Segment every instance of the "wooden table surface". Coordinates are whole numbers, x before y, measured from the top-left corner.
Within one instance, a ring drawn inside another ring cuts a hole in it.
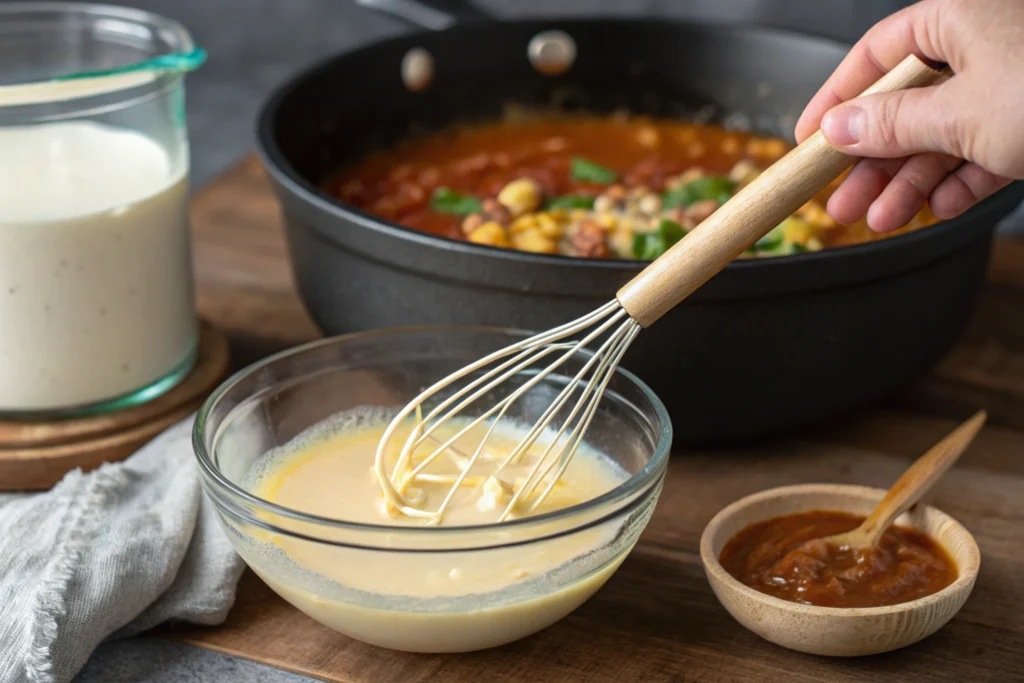
[[[615,576],[593,599],[560,623],[535,636],[502,648],[468,655],[414,655],[371,648],[326,629],[285,603],[249,572],[241,582],[237,603],[225,624],[216,628],[178,627],[163,631],[171,637],[327,680],[348,683],[510,681],[710,681],[1024,681],[1024,243],[1003,240],[996,246],[988,285],[975,318],[963,341],[935,371],[912,389],[884,404],[788,440],[741,451],[675,453],[658,507],[640,542]],[[823,481],[888,486],[908,463],[974,410],[984,407],[992,420],[953,471],[937,487],[929,501],[961,520],[977,538],[984,558],[975,591],[960,614],[936,635],[910,648],[880,656],[842,660],[801,655],[767,643],[738,625],[718,603],[704,578],[697,551],[701,531],[716,511],[743,495],[778,485]],[[236,363],[246,364],[268,353],[320,335],[295,293],[276,204],[256,159],[247,159],[195,197],[193,212],[195,260],[200,312],[229,333]]]

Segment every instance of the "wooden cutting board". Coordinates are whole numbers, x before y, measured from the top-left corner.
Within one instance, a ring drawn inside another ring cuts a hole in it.
[[[675,453],[659,506],[641,540],[614,578],[590,601],[561,623],[535,636],[503,648],[465,655],[411,655],[366,646],[322,627],[277,597],[250,572],[243,577],[236,605],[225,624],[216,628],[178,627],[161,631],[168,637],[338,683],[485,681],[492,682],[749,681],[1021,681],[1024,673],[1024,572],[1024,242],[999,242],[993,258],[990,281],[975,320],[963,341],[927,379],[888,403],[782,443],[740,451]],[[983,553],[982,570],[974,593],[961,613],[942,631],[914,647],[877,657],[837,660],[802,655],[769,644],[739,626],[717,602],[703,576],[698,555],[699,534],[714,513],[740,496],[775,485],[825,481],[887,486],[909,462],[971,412],[984,406],[991,414],[991,423],[929,501],[958,518],[976,535]],[[193,214],[201,312],[231,335],[234,355],[245,362],[318,335],[295,294],[276,206],[256,159],[248,159],[196,197]]]

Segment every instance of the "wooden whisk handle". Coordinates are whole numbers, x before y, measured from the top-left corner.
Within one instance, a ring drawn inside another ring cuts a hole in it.
[[[617,299],[633,319],[645,328],[653,323],[789,216],[853,164],[856,159],[833,149],[819,130],[758,176],[685,237],[618,291]],[[932,84],[946,73],[932,68],[912,54],[861,94],[889,92]]]

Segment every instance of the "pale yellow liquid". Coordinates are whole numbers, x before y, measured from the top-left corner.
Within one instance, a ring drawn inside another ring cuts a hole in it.
[[[394,649],[437,652],[468,651],[502,644],[540,630],[569,613],[596,591],[617,567],[628,548],[608,556],[608,545],[619,528],[619,522],[600,524],[580,532],[510,548],[436,553],[415,553],[347,548],[312,542],[281,534],[265,534],[263,539],[285,553],[301,571],[276,571],[261,553],[243,553],[250,565],[282,596],[320,622],[359,639]],[[425,526],[428,521],[402,515],[387,507],[371,467],[385,425],[379,424],[325,433],[274,454],[262,462],[250,480],[250,490],[259,497],[290,509],[333,519],[398,527]],[[590,451],[580,451],[545,501],[535,511],[519,510],[517,517],[543,514],[596,498],[620,484],[627,475],[604,457]],[[445,527],[494,524],[509,500],[509,492],[491,493],[481,482],[459,488],[437,530],[425,543],[420,533],[418,546],[437,548],[466,547],[468,535],[446,535]],[[487,532],[487,542],[499,545],[536,538],[579,526],[579,519],[549,521],[531,528],[501,525]],[[483,461],[470,470],[470,477],[491,473],[522,436],[516,431],[492,434]],[[409,547],[400,530],[372,535],[326,534],[323,525],[303,530],[316,537],[380,547]],[[503,469],[501,477],[517,491],[544,448],[536,444],[521,461]],[[448,492],[450,484],[417,484],[426,496],[421,506],[434,511]],[[460,471],[453,460],[443,455],[425,471],[441,474]],[[554,577],[553,571],[567,572],[582,557],[591,570],[575,573],[580,577],[567,582]],[[463,455],[471,455],[479,438],[479,432],[454,444]],[[309,570],[327,582],[309,581],[301,570]],[[389,596],[379,606],[375,606],[374,595]],[[391,472],[397,453],[396,448],[388,464]],[[436,435],[442,442],[455,432]],[[481,537],[477,531],[471,542],[479,544]],[[349,589],[356,591],[352,600],[345,597]],[[417,454],[425,456],[433,448],[425,448]]]

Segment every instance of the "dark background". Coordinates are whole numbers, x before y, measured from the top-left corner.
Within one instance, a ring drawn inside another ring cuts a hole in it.
[[[180,20],[192,33],[197,43],[209,51],[208,63],[188,77],[187,92],[193,167],[193,187],[202,185],[252,147],[254,114],[265,94],[300,67],[334,53],[411,29],[402,21],[359,7],[351,0],[122,0],[119,4],[150,10]],[[910,3],[898,0],[480,0],[474,4],[498,17],[531,15],[548,16],[589,14],[616,15],[644,15],[753,23],[807,31],[852,42],[880,18]]]

